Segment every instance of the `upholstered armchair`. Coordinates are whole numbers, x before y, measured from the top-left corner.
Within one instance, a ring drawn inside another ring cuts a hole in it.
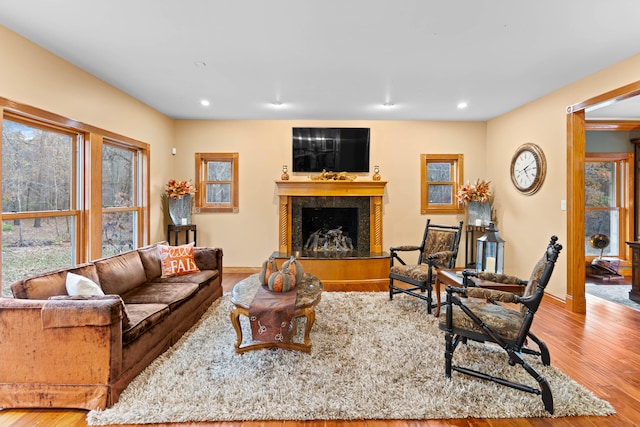
[[[435,306],[432,299],[432,286],[434,282],[434,269],[441,268],[451,268],[455,267],[463,224],[462,220],[455,226],[430,224],[432,220],[428,219],[426,225],[420,245],[414,246],[408,245],[389,248],[391,256],[389,291],[391,301],[394,294],[403,293],[423,299],[427,302],[427,310],[429,314]],[[409,252],[417,253],[417,262],[409,264],[399,254]]]
[[[546,344],[530,331],[536,313],[543,297],[545,288],[549,281],[562,246],[557,243],[557,236],[552,236],[544,254],[534,267],[528,281],[523,281],[512,276],[476,274],[484,279],[493,279],[496,284],[506,284],[524,288],[521,297],[516,293],[493,289],[490,283],[482,281],[482,287],[477,287],[472,275],[467,274],[462,288],[447,286],[446,291],[445,316],[440,318],[440,329],[445,330],[445,376],[450,379],[453,371],[496,382],[502,385],[542,396],[544,408],[553,415],[553,395],[548,381],[533,368],[525,359],[523,354],[540,357],[543,365],[550,365],[550,355]],[[538,382],[539,388],[514,382],[461,366],[453,364],[454,353],[459,343],[469,340],[498,344],[506,353],[508,365],[514,366],[519,365]],[[529,342],[535,343],[538,349],[527,347]],[[513,309],[514,304],[520,308]]]

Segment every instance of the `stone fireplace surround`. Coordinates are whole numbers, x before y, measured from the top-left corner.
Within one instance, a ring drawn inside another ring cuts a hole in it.
[[[319,227],[323,225],[334,228],[340,225],[353,241],[357,253],[369,253],[370,234],[370,201],[368,197],[295,197],[292,199],[291,218],[292,252],[302,252],[309,235]],[[330,221],[324,222],[316,217],[315,226],[309,228],[310,216],[321,217],[337,217]],[[353,222],[348,218],[344,218],[340,222],[339,217],[351,217],[345,212],[353,212],[356,218]],[[330,211],[338,211],[342,214],[333,215]],[[354,227],[349,227],[355,221]]]

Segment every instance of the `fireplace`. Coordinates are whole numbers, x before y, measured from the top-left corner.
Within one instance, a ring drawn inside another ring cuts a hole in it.
[[[294,256],[301,260],[306,272],[316,275],[322,282],[325,290],[388,290],[389,254],[383,251],[382,232],[382,201],[385,190],[386,181],[337,181],[291,180],[277,182],[279,201],[278,250],[272,254],[279,264]],[[354,250],[344,251],[305,251],[304,246],[310,234],[322,227],[332,228],[341,227],[341,232],[348,234],[354,245]]]
[[[279,252],[284,253],[299,252],[303,250],[306,241],[311,233],[324,226],[327,219],[339,219],[341,223],[335,223],[336,227],[342,225],[342,232],[349,232],[349,237],[355,242],[354,246],[358,254],[381,253],[383,249],[382,240],[382,199],[386,183],[382,181],[316,181],[310,180],[300,181],[277,181],[280,199]],[[317,217],[318,222],[303,226],[303,209],[309,214]],[[351,211],[350,215],[358,215],[349,220],[341,216]],[[336,214],[340,218],[332,218]]]
[[[370,252],[369,236],[370,230],[370,202],[369,197],[320,197],[306,196],[293,198],[291,205],[291,243],[292,251],[304,251],[310,248],[305,248],[313,233],[324,230],[337,230],[350,241],[354,250],[360,252]],[[332,247],[328,250],[341,250]]]

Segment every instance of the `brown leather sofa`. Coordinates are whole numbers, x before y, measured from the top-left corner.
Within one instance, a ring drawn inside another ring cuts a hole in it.
[[[222,250],[218,248],[195,248],[195,261],[201,272],[161,279],[161,265],[156,244],[66,269],[47,273],[16,282],[12,286],[13,298],[0,298],[0,408],[18,407],[103,409],[114,404],[130,381],[196,323],[214,301],[222,295]],[[89,278],[100,285],[105,294],[120,295],[114,299],[77,299],[59,296],[67,295],[65,284],[67,272],[72,272]]]

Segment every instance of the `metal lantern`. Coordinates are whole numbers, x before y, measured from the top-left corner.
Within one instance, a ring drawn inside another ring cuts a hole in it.
[[[477,255],[476,270],[478,271],[496,273],[503,273],[504,263],[504,247],[505,241],[500,237],[494,223],[490,222],[483,236],[477,239]]]

